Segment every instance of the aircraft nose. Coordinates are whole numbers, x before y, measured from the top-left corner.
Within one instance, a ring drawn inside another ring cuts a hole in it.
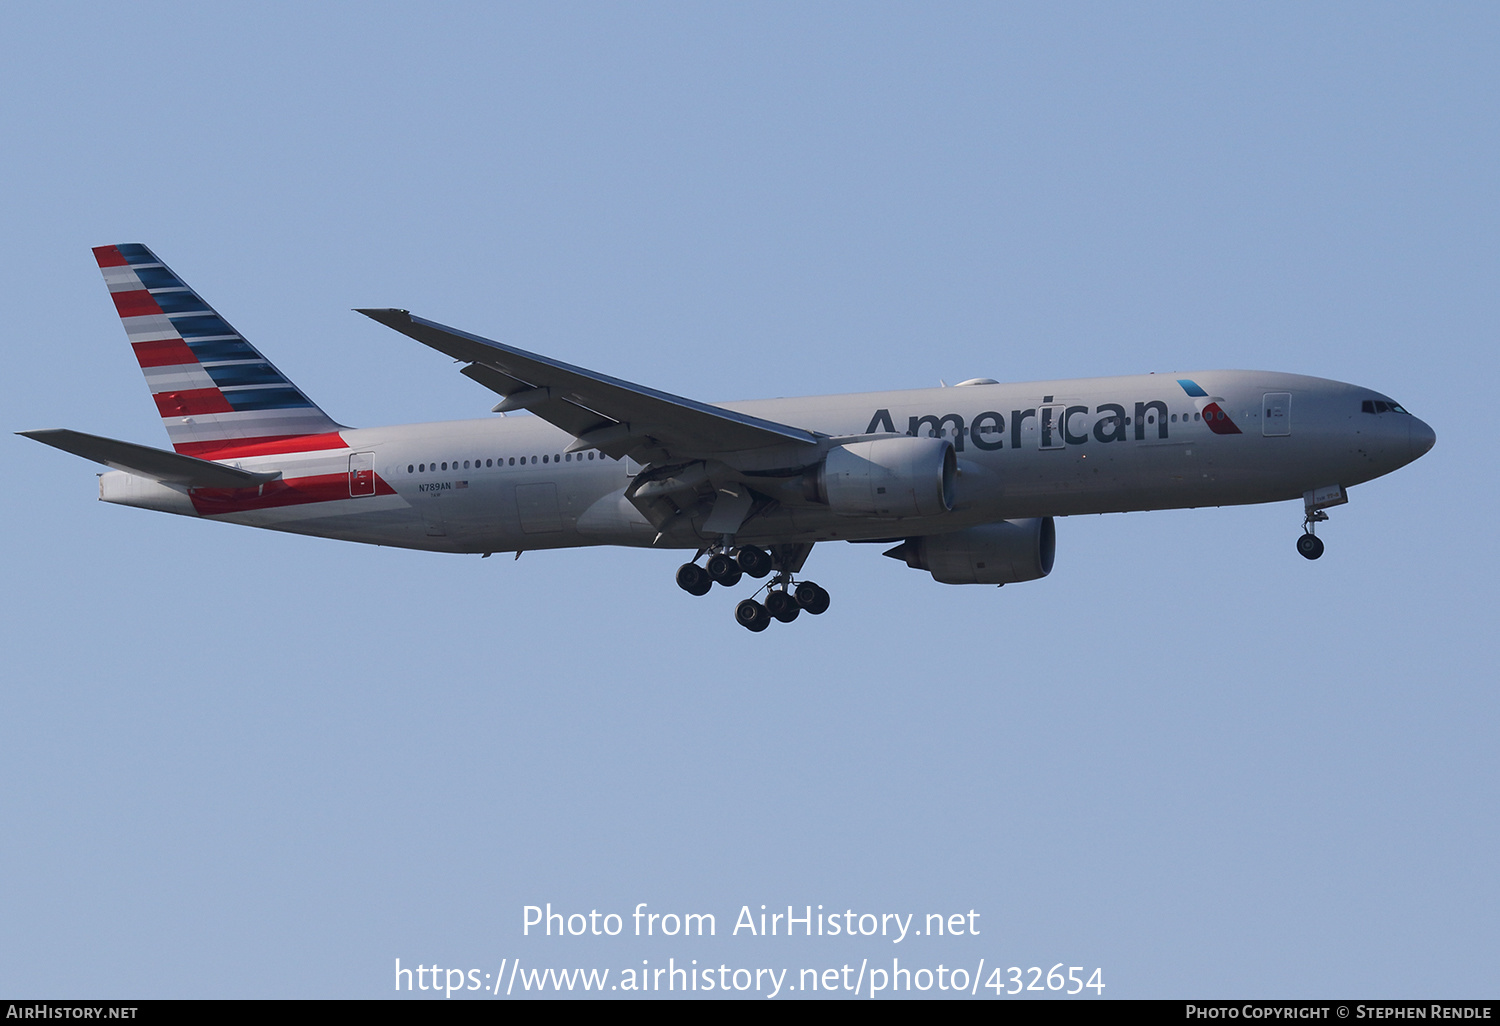
[[[1411,422],[1409,426],[1409,435],[1410,453],[1413,460],[1425,454],[1434,446],[1436,438],[1435,433],[1429,425],[1417,418],[1411,417]]]

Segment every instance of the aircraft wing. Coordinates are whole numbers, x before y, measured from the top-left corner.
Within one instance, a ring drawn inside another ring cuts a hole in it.
[[[596,448],[615,458],[630,454],[643,463],[797,443],[816,445],[819,436],[806,430],[735,412],[594,372],[417,317],[399,309],[363,309],[356,311],[469,365],[461,372],[506,398],[495,407],[496,412],[525,409],[576,436],[568,451]]]
[[[221,488],[239,488],[256,487],[279,477],[281,472],[261,473],[248,471],[178,453],[66,429],[44,429],[17,433],[117,470],[121,470],[162,482],[190,487]]]

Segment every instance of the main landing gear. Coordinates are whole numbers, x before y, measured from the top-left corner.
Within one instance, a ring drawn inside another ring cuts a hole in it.
[[[1315,535],[1315,525],[1320,522],[1325,522],[1329,520],[1329,515],[1320,509],[1306,511],[1303,527],[1304,532],[1298,539],[1296,544],[1297,550],[1306,559],[1315,560],[1323,555],[1325,548],[1324,542]]]
[[[777,572],[765,588],[764,602],[752,597],[739,602],[735,611],[736,621],[752,632],[763,632],[774,619],[789,624],[805,611],[813,615],[820,615],[830,607],[830,597],[827,591],[811,581],[793,582],[791,570],[777,569],[778,565],[786,566],[763,549],[753,546],[741,546],[731,553],[723,550],[714,553],[703,567],[693,562],[682,564],[675,577],[680,588],[695,596],[707,595],[714,584],[731,588],[745,576],[760,579]],[[793,565],[800,566],[800,557]]]

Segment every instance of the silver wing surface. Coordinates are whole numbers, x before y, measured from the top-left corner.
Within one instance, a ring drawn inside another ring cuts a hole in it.
[[[362,309],[357,311],[467,365],[461,372],[504,397],[495,412],[526,409],[576,437],[568,451],[595,448],[616,459],[628,455],[643,464],[673,463],[793,443],[816,447],[821,437],[813,432],[732,411],[591,371],[421,318],[399,309]]]

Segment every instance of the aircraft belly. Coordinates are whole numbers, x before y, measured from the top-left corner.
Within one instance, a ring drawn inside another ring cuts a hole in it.
[[[381,496],[259,510],[207,515],[203,518],[247,526],[362,543],[410,548],[443,550],[451,547],[443,537],[430,537],[411,506],[398,496]]]

